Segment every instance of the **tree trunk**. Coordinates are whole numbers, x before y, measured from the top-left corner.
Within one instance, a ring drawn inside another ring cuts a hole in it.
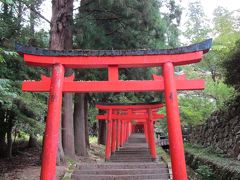
[[[50,40],[49,45],[50,43],[50,49],[55,50],[72,49],[72,34],[73,12],[73,0],[52,0],[52,17],[51,21]],[[73,115],[72,112],[72,95],[70,94],[68,95],[64,95],[63,102],[63,112],[64,110],[63,116],[62,123],[64,126],[64,130],[65,132],[63,134],[64,138],[64,145],[66,145],[64,149],[67,155],[71,154],[70,157],[72,154],[72,146],[75,144],[71,145],[68,145],[72,142],[68,143],[65,141],[70,139],[67,138],[72,138],[71,132],[73,132],[72,123],[73,122],[66,122],[72,120],[71,116]],[[63,152],[62,149],[62,136],[58,139],[60,140],[59,145],[59,153],[60,151],[62,157]],[[59,157],[58,156],[58,160],[61,160],[63,158]],[[60,135],[62,134],[61,132]]]
[[[62,126],[60,125],[59,135],[58,150],[57,165],[61,165],[66,163],[63,149],[62,142]]]
[[[38,147],[38,145],[36,137],[33,135],[31,133],[29,138],[28,145],[29,148],[35,147]]]
[[[52,17],[51,21],[50,40],[50,49],[55,50],[72,49],[72,33],[73,13],[73,0],[67,0],[69,1],[63,0],[52,0]]]
[[[35,25],[35,17],[36,19],[35,13],[31,10],[30,13],[30,33],[32,40],[34,37],[35,29],[34,31]],[[35,7],[34,3],[31,3],[30,5],[30,9],[36,9],[35,8]]]
[[[87,150],[85,134],[85,119],[84,114],[85,116],[84,109],[84,98],[85,94],[77,93],[75,96],[74,114],[74,135],[75,151],[78,156],[87,156]]]
[[[7,139],[7,156],[8,158],[12,158],[12,130],[13,124],[12,119],[10,116],[8,120],[8,124]]]
[[[21,28],[21,25],[23,13],[23,8],[22,3],[20,0],[18,3],[18,7],[17,22],[17,27],[19,28],[17,28],[20,32]]]
[[[86,144],[87,148],[90,148],[89,137],[89,133],[88,118],[88,96],[89,95],[85,94],[84,103],[84,111],[85,125],[85,134]]]
[[[5,139],[6,133],[0,133],[0,157],[4,157],[5,155],[6,149],[7,143],[6,145]]]
[[[72,93],[65,93],[63,99],[63,109],[62,120],[63,118],[62,125],[63,129],[62,134],[62,139],[64,154],[71,158],[73,158],[75,157],[74,138],[73,112],[73,100]]]
[[[6,132],[7,128],[5,120],[5,111],[0,109],[0,128],[1,126],[0,131],[0,157],[4,157],[6,154],[6,149],[7,145],[5,140],[6,136]]]
[[[98,121],[98,144],[100,144],[105,145],[106,133],[106,125],[105,121]]]
[[[74,131],[73,112],[73,94],[71,93],[64,93],[63,101],[63,105],[62,124],[62,128],[63,126],[62,133],[62,140],[63,148],[65,155],[69,157],[74,159],[75,157],[74,138]],[[66,69],[66,76],[67,76],[71,75],[73,71],[70,69]]]

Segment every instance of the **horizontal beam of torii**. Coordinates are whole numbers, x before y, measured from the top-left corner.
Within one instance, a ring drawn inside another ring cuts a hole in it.
[[[148,118],[148,114],[143,114],[137,115],[131,114],[133,115],[124,115],[116,114],[112,114],[112,119],[117,119],[125,121],[129,121],[136,120],[136,121],[140,120],[144,120]],[[161,119],[165,117],[165,115],[163,114],[154,114],[153,113],[152,118],[155,122],[157,119]],[[108,120],[108,115],[107,113],[103,115],[98,115],[97,114],[96,119],[103,120]]]
[[[164,81],[162,76],[153,75],[153,80],[133,80],[125,81],[121,80],[113,81],[73,81],[74,77],[72,76],[64,78],[62,92],[77,92],[81,93],[94,92],[136,92],[159,91],[164,91]],[[49,92],[50,90],[51,79],[47,77],[42,75],[41,80],[39,81],[24,81],[22,85],[22,90],[29,92]],[[200,90],[204,89],[204,80],[186,80],[184,75],[179,75],[181,76],[176,76],[176,86],[177,90],[181,91],[186,90]]]

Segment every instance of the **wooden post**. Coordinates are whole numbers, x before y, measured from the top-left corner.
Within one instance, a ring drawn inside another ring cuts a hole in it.
[[[106,161],[110,160],[111,152],[111,145],[112,129],[112,109],[109,109],[108,114],[108,120],[106,121],[107,125],[107,135],[106,140],[105,155]]]
[[[64,76],[64,69],[63,65],[59,64],[54,64],[52,70],[52,74],[50,90],[49,98],[48,103],[48,111],[46,125],[44,138],[44,142],[42,158],[41,175],[41,180],[50,180],[55,179],[56,170],[56,166],[57,152],[58,147],[59,131],[61,115],[62,99],[62,91]]]
[[[111,145],[112,143],[111,150],[113,154],[116,150],[116,143],[117,131],[116,133],[117,129],[116,127],[117,123],[115,118],[112,122],[112,141]]]
[[[174,71],[174,67],[172,63],[168,62],[163,65],[163,74],[164,78],[165,94],[166,104],[168,127],[168,132],[170,148],[171,161],[172,165],[173,179],[176,180],[187,180],[186,165],[185,160],[183,143],[181,127],[180,120],[177,95],[175,80]]]
[[[120,119],[118,119],[117,124],[118,124],[118,128],[117,133],[118,131],[117,138],[117,147],[118,149],[121,145],[121,123]]]
[[[156,160],[156,155],[157,157],[156,150],[155,142],[154,133],[154,129],[152,119],[151,109],[148,109],[148,115],[147,124],[148,132],[149,142],[150,152],[153,160]]]

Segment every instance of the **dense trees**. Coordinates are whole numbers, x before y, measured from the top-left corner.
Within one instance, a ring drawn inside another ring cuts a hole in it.
[[[3,62],[1,63],[0,70],[0,113],[1,111],[0,122],[1,127],[0,130],[0,141],[1,145],[0,147],[1,155],[7,154],[11,158],[12,134],[15,134],[15,138],[20,133],[26,133],[31,135],[32,139],[40,133],[41,134],[43,130],[44,115],[46,111],[45,99],[46,99],[45,95],[34,95],[30,93],[22,93],[20,87],[20,82],[25,79],[29,79],[29,77],[37,77],[37,73],[40,71],[34,71],[23,64],[22,61],[15,52],[3,51],[2,56]],[[5,137],[7,136],[7,150],[6,148]]]
[[[224,83],[225,76],[224,71],[224,66],[230,64],[226,60],[231,53],[235,43],[240,37],[239,29],[237,26],[238,19],[234,12],[230,12],[222,7],[215,8],[213,20],[207,19],[199,0],[189,3],[187,26],[183,33],[186,38],[192,42],[199,41],[213,36],[213,45],[211,51],[206,54],[204,60],[198,64],[182,68],[188,76],[201,77],[205,79],[206,83],[206,87],[203,93],[199,92],[192,93],[192,96],[186,95],[180,97],[180,102],[182,102],[181,113],[184,124],[191,125],[199,124],[205,122],[205,120],[212,111],[223,107],[225,102],[234,97],[235,93],[233,88]],[[228,74],[232,74],[231,70]]]
[[[226,77],[225,82],[230,85],[232,85],[239,93],[240,87],[240,79],[238,75],[240,68],[239,62],[240,60],[240,40],[236,42],[235,46],[232,50],[228,57],[226,59],[224,64],[224,68],[227,70],[225,71]]]
[[[37,23],[37,19],[33,22],[28,21],[27,14],[31,11],[26,11],[26,7],[27,1],[2,1],[0,4],[1,9],[0,12],[0,58],[1,59],[0,63],[0,110],[1,114],[0,119],[0,139],[1,147],[0,145],[1,156],[5,156],[12,157],[12,143],[23,134],[29,134],[29,146],[34,146],[37,135],[42,135],[44,124],[46,109],[46,94],[40,94],[22,93],[20,82],[25,79],[39,78],[39,74],[44,71],[40,69],[35,69],[27,67],[23,64],[22,60],[14,50],[15,42],[20,41],[24,43],[37,43],[41,47],[46,47],[46,38],[47,33],[43,31],[35,33],[34,28],[32,28],[31,36],[28,32],[30,31],[30,23],[33,27]],[[32,3],[37,10],[37,1]]]

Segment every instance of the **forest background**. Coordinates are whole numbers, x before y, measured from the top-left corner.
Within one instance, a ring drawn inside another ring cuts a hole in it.
[[[214,11],[212,20],[208,19],[205,13],[200,1],[196,0],[189,3],[187,9],[183,9],[180,2],[172,0],[145,0],[141,1],[135,0],[103,0],[99,1],[91,0],[76,1],[73,7],[73,1],[66,2],[59,0],[53,1],[53,11],[61,7],[61,2],[65,10],[63,14],[54,14],[50,22],[40,8],[44,0],[33,1],[29,0],[0,0],[0,11],[0,156],[12,158],[13,152],[13,144],[20,140],[28,140],[28,147],[35,146],[37,142],[42,140],[46,117],[48,93],[22,93],[21,88],[21,81],[28,79],[39,79],[41,73],[49,75],[48,69],[34,68],[26,66],[22,58],[15,51],[15,43],[18,42],[32,46],[59,50],[66,49],[147,49],[172,48],[201,41],[213,37],[213,46],[211,51],[206,55],[202,63],[176,68],[176,75],[186,74],[188,78],[203,78],[207,82],[205,91],[187,92],[180,92],[179,97],[182,128],[187,129],[203,123],[215,110],[224,109],[228,103],[238,96],[240,80],[238,74],[239,64],[237,60],[239,59],[240,40],[240,9],[230,11],[222,7],[217,7]],[[95,94],[91,93],[81,94],[64,94],[63,102],[62,125],[60,134],[58,162],[64,161],[65,157],[87,156],[89,145],[89,135],[98,135],[100,144],[104,144],[105,122],[97,123],[95,117],[98,112],[95,108],[96,102],[113,102],[130,103],[164,101],[164,94],[151,93],[107,93]],[[124,69],[120,71],[120,78],[125,80],[134,79],[150,79],[152,73],[161,74],[161,68],[148,68],[144,69]],[[68,69],[66,75],[75,74],[76,80],[102,80],[107,78],[107,72],[103,70],[74,70]],[[66,35],[58,42],[53,38],[54,30],[54,22],[61,22],[64,26],[62,33]],[[157,126],[166,131],[166,119],[158,121]],[[183,12],[186,14],[184,28],[179,29]],[[51,27],[50,31],[46,28],[40,28],[42,20]]]

